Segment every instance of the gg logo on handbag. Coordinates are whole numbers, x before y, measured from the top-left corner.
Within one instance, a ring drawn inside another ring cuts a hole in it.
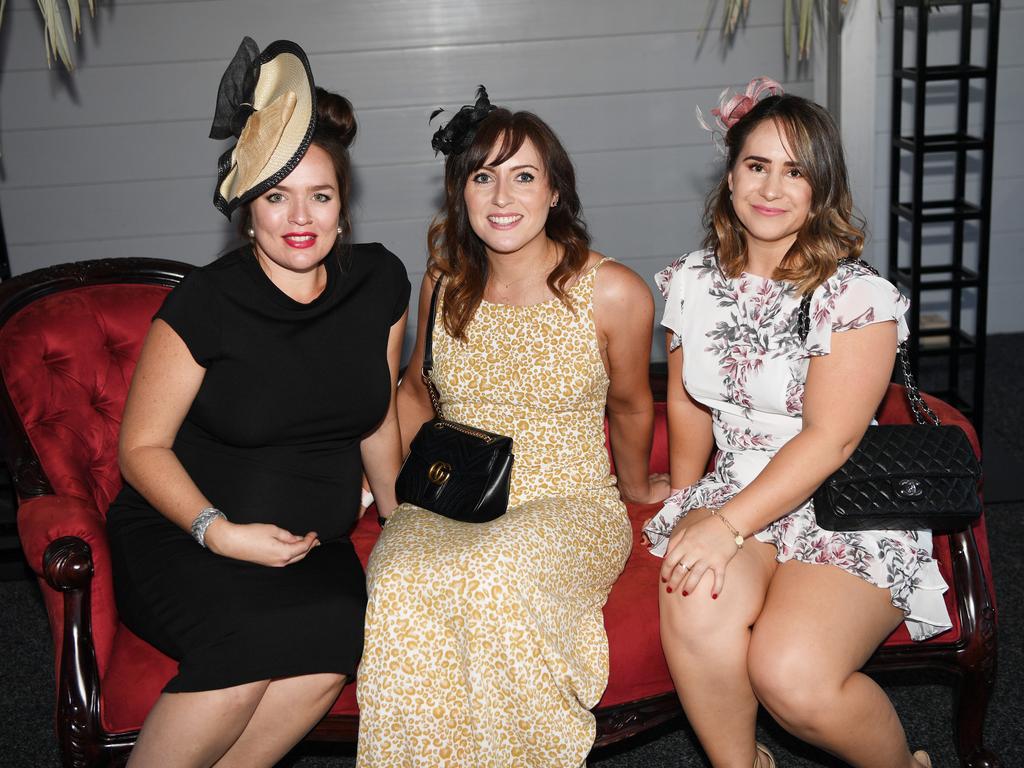
[[[431,483],[438,486],[444,485],[450,477],[452,468],[451,465],[443,461],[436,461],[428,468],[427,476]]]
[[[440,396],[430,374],[433,365],[432,340],[438,297],[443,280],[438,279],[434,285],[426,329],[421,378],[429,394],[435,418],[423,424],[411,442],[408,454],[396,480],[395,489],[398,500],[461,522],[484,523],[494,520],[506,512],[509,500],[511,473],[514,460],[512,438],[469,425],[447,420],[443,416]]]

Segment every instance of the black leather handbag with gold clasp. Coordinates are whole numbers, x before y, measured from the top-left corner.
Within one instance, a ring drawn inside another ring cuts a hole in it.
[[[409,503],[457,521],[479,523],[492,521],[506,512],[508,504],[511,472],[514,459],[512,438],[443,418],[437,390],[430,377],[432,366],[432,340],[437,301],[441,283],[439,278],[432,294],[425,341],[423,365],[421,375],[430,395],[436,417],[423,425],[411,443],[410,450],[396,481],[396,495],[399,502]]]

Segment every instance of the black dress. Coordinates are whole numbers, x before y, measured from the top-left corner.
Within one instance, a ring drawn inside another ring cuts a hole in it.
[[[190,273],[168,297],[156,316],[172,326],[207,373],[175,440],[173,450],[202,493],[234,523],[270,522],[299,535],[316,530],[323,544],[297,563],[278,569],[219,556],[203,548],[126,484],[111,506],[107,518],[117,604],[121,619],[136,634],[179,662],[179,674],[166,685],[165,692],[212,690],[268,678],[327,672],[353,675],[360,657],[366,595],[364,574],[348,536],[358,511],[362,468],[360,438],[383,418],[389,402],[390,380],[386,351],[389,331],[407,307],[411,287],[402,262],[379,244],[356,245],[341,263],[333,254],[326,259],[327,283],[322,295],[307,305],[291,300],[268,279],[247,246]]]

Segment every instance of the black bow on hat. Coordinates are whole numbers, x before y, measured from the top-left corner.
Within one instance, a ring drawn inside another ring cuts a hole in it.
[[[209,137],[218,140],[226,139],[232,136],[239,137],[249,117],[254,112],[253,101],[260,70],[259,49],[253,38],[245,36],[236,53],[224,73],[219,86],[214,117]]]

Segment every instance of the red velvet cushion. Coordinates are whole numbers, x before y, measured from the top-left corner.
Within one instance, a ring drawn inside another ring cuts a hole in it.
[[[116,458],[118,432],[128,386],[150,320],[170,289],[151,285],[126,286],[122,284],[80,287],[48,295],[29,304],[0,328],[0,365],[11,400],[21,419],[31,443],[56,494],[91,500],[103,515],[122,485]]]
[[[138,730],[167,682],[177,673],[177,662],[164,655],[120,624],[114,638],[113,650],[107,671],[101,680],[100,716],[104,730],[111,733],[119,733]]]
[[[670,692],[673,688],[660,642],[658,593],[661,559],[650,555],[640,541],[640,530],[644,520],[656,514],[661,505],[630,505],[628,511],[634,533],[633,549],[622,574],[612,589],[604,609],[605,625],[609,640],[610,671],[608,686],[598,706],[611,706]]]

